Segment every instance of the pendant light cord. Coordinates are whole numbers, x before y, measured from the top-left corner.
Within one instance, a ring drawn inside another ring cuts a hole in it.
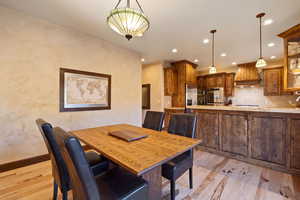
[[[214,68],[214,34],[213,32],[213,36],[212,49],[212,65]]]
[[[137,1],[139,0],[136,0],[136,2],[141,12],[144,13],[144,11],[141,6],[139,2]],[[117,9],[120,4],[122,0],[119,0],[117,4],[114,9]],[[127,7],[130,8],[130,0],[127,0]]]
[[[261,26],[262,22],[262,18],[261,17],[259,18],[260,24],[260,58],[262,58],[262,24]]]
[[[215,51],[214,53],[215,49],[215,45],[214,47],[215,38],[214,35],[216,32],[216,30],[211,30],[210,33],[212,33],[212,67],[215,67],[215,57],[214,59],[215,55]]]

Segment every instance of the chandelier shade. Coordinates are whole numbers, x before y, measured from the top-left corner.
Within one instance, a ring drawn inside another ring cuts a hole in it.
[[[259,68],[267,66],[267,65],[266,61],[262,58],[259,58],[256,63],[256,67]]]
[[[150,23],[148,19],[143,12],[143,11],[140,7],[140,11],[129,7],[131,5],[128,3],[127,7],[120,8],[116,7],[116,8],[112,10],[107,18],[107,22],[111,29],[118,33],[119,34],[126,37],[129,40],[134,37],[140,37],[149,29],[150,25]]]

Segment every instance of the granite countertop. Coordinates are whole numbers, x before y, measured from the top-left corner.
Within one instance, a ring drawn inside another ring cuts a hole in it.
[[[169,109],[178,110],[185,110],[185,108],[183,107],[165,107],[165,109]]]
[[[265,112],[282,113],[293,113],[300,114],[300,108],[294,107],[261,107],[243,106],[225,106],[201,105],[196,105],[194,106],[187,106],[188,109],[195,109],[214,110],[218,110],[237,111],[242,111],[261,112]]]

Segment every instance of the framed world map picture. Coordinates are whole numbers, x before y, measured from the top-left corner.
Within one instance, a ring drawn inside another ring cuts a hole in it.
[[[111,109],[111,75],[95,73],[91,72],[80,71],[71,69],[60,68],[60,112],[82,111],[93,110],[98,110]]]

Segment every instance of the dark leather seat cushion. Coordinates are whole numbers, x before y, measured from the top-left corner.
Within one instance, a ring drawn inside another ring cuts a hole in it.
[[[94,175],[98,175],[107,170],[109,166],[109,161],[104,157],[97,153],[93,151],[89,151],[84,153],[88,162],[91,167],[92,170]]]
[[[162,165],[162,176],[170,180],[170,179],[174,179],[176,180],[178,178],[193,165],[193,160],[191,154],[192,153],[188,151],[176,157],[170,161]]]
[[[98,185],[99,192],[101,195],[101,199],[106,200],[115,200],[119,199],[126,200],[144,200],[145,198],[148,194],[148,184],[145,180],[130,173],[126,171],[119,167],[115,167],[102,175],[96,177],[96,181]]]

